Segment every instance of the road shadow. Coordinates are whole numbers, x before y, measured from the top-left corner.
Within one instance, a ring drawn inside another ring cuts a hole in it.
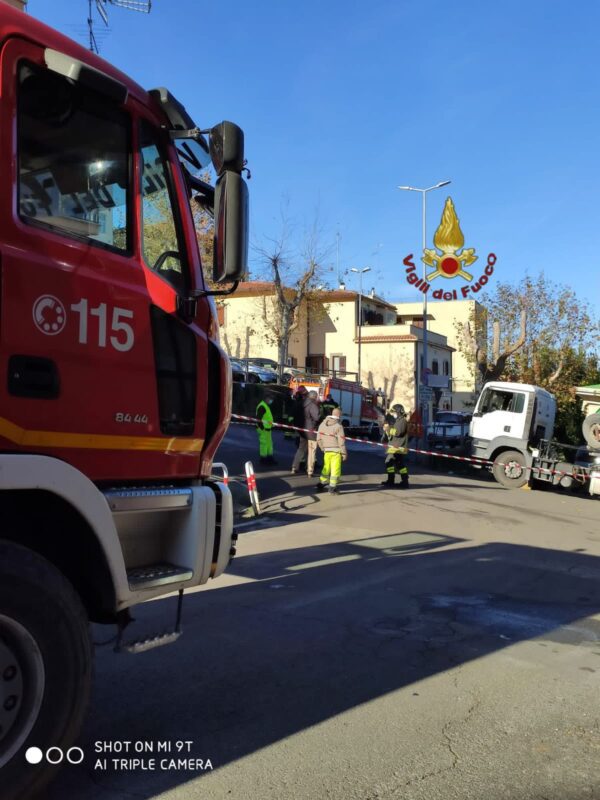
[[[94,742],[121,740],[150,742],[190,740],[193,758],[209,758],[215,767],[225,765],[363,704],[456,666],[491,654],[517,642],[534,639],[537,646],[548,647],[555,641],[600,652],[600,621],[586,618],[600,611],[600,561],[586,554],[499,543],[471,547],[467,541],[427,531],[399,530],[396,534],[237,557],[229,571],[240,583],[195,593],[186,598],[184,618],[185,635],[175,646],[133,658],[100,651],[92,708],[82,741],[87,762],[64,773],[48,794],[49,800],[80,800],[91,781],[117,796],[153,797],[198,777],[199,772],[136,772],[94,771]],[[173,600],[135,608],[138,632],[160,629],[172,621]]]

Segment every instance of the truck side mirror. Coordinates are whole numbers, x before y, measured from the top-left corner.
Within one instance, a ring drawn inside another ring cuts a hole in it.
[[[215,188],[214,211],[213,272],[213,281],[217,283],[228,281],[240,281],[247,272],[249,227],[249,207],[248,190],[245,180],[236,172],[227,169],[218,179]]]
[[[218,177],[226,171],[241,173],[244,166],[244,133],[240,127],[230,121],[224,121],[210,129],[209,142],[209,149],[212,162]]]

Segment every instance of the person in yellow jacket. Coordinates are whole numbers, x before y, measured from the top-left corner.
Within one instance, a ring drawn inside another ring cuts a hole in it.
[[[330,494],[339,494],[338,484],[342,469],[342,461],[347,460],[347,455],[344,429],[340,421],[341,412],[340,408],[334,408],[331,413],[320,424],[317,433],[317,445],[324,453],[324,462],[317,491],[323,492],[327,487]]]
[[[264,399],[259,402],[256,408],[257,430],[259,446],[260,463],[267,464],[276,464],[273,454],[272,432],[273,424],[273,415],[271,409],[273,397],[268,395]]]

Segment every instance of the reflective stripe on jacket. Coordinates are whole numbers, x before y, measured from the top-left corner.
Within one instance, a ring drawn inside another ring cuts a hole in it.
[[[384,433],[383,440],[388,443],[387,453],[406,453],[408,441],[408,425],[405,417],[399,417],[389,421],[389,427]]]

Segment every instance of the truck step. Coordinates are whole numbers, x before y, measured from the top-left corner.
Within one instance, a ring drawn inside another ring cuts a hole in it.
[[[130,589],[133,591],[156,588],[157,587],[189,580],[193,577],[193,570],[167,563],[158,563],[141,567],[131,568],[127,570],[127,576]]]
[[[104,494],[110,507],[113,512],[161,511],[191,508],[193,499],[192,488],[162,487],[136,487],[134,488],[118,488],[106,490]]]
[[[173,643],[181,636],[182,630],[182,619],[183,589],[180,589],[178,593],[175,626],[173,631],[166,632],[153,636],[127,642],[123,640],[123,633],[128,624],[133,621],[130,616],[129,611],[121,612],[121,616],[118,627],[117,641],[115,647],[115,652],[120,653],[126,652],[132,654],[142,653],[152,649]]]
[[[124,652],[132,654],[139,654],[155,648],[170,644],[176,641],[181,635],[181,631],[173,631],[134,641],[121,643],[119,647],[119,652]]]

